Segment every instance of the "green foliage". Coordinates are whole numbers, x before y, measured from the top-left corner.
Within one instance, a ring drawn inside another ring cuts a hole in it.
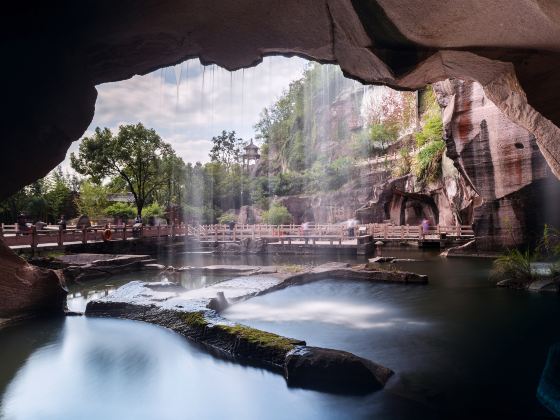
[[[416,141],[418,146],[421,147],[431,142],[438,141],[443,139],[443,125],[441,116],[438,112],[438,114],[428,116],[421,131],[416,134]]]
[[[534,275],[531,269],[531,264],[534,260],[534,255],[531,254],[529,250],[523,252],[516,249],[509,250],[494,261],[490,279],[497,282],[503,280],[508,280],[512,282],[512,284],[521,287],[531,283],[534,279]]]
[[[415,135],[417,146],[421,148],[413,160],[412,165],[412,170],[415,176],[422,182],[432,182],[437,180],[441,175],[442,170],[441,165],[442,157],[446,147],[445,141],[443,139],[443,126],[440,111],[427,114],[422,130]]]
[[[410,155],[410,151],[408,147],[404,147],[399,150],[399,158],[398,162],[394,167],[392,173],[394,177],[400,177],[410,173],[412,169],[412,159]]]
[[[379,143],[383,149],[390,144],[396,140],[398,136],[399,127],[395,124],[390,125],[381,123],[373,124],[370,128],[369,135],[370,133],[370,139],[374,146]]]
[[[183,319],[188,326],[198,328],[203,328],[207,326],[208,322],[204,316],[205,315],[201,312],[189,312],[191,313],[186,313],[183,315]]]
[[[231,213],[228,212],[221,215],[218,219],[219,223],[222,224],[227,224],[238,221],[237,220],[237,216],[235,214]]]
[[[292,217],[287,208],[281,205],[273,204],[268,210],[263,212],[262,217],[264,222],[268,224],[275,225],[287,224],[291,222]]]
[[[235,135],[236,135],[235,131],[227,132],[224,129],[220,135],[212,138],[213,147],[211,149],[209,156],[213,162],[219,162],[228,166],[235,163],[239,163],[243,150],[242,150],[245,145],[242,138],[236,138]]]
[[[22,212],[26,213],[31,221],[42,221],[52,223],[57,222],[61,215],[65,215],[67,219],[75,217],[76,211],[74,203],[73,194],[77,183],[76,178],[63,173],[59,166],[45,177],[34,182],[0,203],[0,220],[5,223],[14,223],[18,215]]]
[[[437,180],[441,175],[441,162],[443,154],[445,150],[445,142],[441,139],[435,140],[423,146],[413,160],[412,169],[415,176],[421,181],[432,182]]]
[[[543,233],[542,237],[538,243],[536,249],[538,253],[544,257],[560,257],[560,231],[556,228],[547,224],[545,224],[543,229]]]
[[[105,213],[105,209],[108,205],[107,198],[107,190],[104,186],[95,184],[85,179],[81,184],[78,198],[76,199],[76,203],[78,210],[81,215],[87,215],[94,220],[102,217]]]
[[[134,218],[136,212],[134,207],[129,204],[121,202],[117,202],[108,206],[105,210],[105,214],[114,217],[119,217],[123,218],[128,219]]]
[[[162,217],[166,214],[165,213],[164,209],[157,203],[152,203],[144,208],[143,215],[144,213],[144,217]]]
[[[90,177],[94,182],[99,183],[106,178],[113,177],[119,177],[124,180],[129,191],[133,194],[138,214],[142,215],[143,208],[153,197],[156,192],[167,185],[172,177],[175,166],[182,163],[182,160],[176,157],[174,152],[170,145],[164,142],[154,130],[145,128],[142,124],[120,126],[118,134],[114,137],[109,129],[96,128],[94,136],[83,138],[79,148],[78,155],[71,153],[71,165],[78,173]]]
[[[295,345],[300,344],[301,341],[288,338],[242,325],[236,325],[232,326],[226,325],[216,325],[217,328],[237,337],[237,339],[246,341],[257,346],[276,350],[278,351],[287,352],[293,349]]]
[[[429,85],[423,89],[418,92],[419,96],[419,113],[425,117],[425,118],[436,115],[439,115],[441,111],[434,91],[432,87]]]
[[[353,81],[344,78],[340,68],[333,66],[327,66],[314,63],[309,65],[300,79],[293,81],[279,99],[270,107],[264,109],[255,127],[257,138],[263,141],[261,152],[261,160],[266,161],[269,172],[275,175],[281,172],[302,172],[311,168],[318,156],[319,147],[323,141],[338,141],[342,143],[350,138],[351,132],[347,121],[343,118],[339,118],[334,125],[329,124],[329,118],[326,112],[335,102],[340,93],[354,88]],[[321,114],[327,118],[320,118]]]

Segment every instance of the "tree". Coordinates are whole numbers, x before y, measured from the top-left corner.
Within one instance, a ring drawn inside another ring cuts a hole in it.
[[[101,129],[97,127],[92,137],[85,137],[80,145],[78,155],[71,153],[71,165],[78,173],[90,177],[94,182],[99,183],[107,177],[119,177],[123,179],[128,189],[133,195],[138,215],[142,216],[142,211],[144,207],[159,189],[165,187],[178,160],[171,146],[163,141],[154,130],[146,128],[139,122],[135,125],[120,125],[118,134],[114,136],[108,128]]]
[[[378,124],[373,124],[370,128],[370,137],[372,144],[373,142],[372,148],[376,144],[380,144],[384,152],[386,147],[396,140],[398,136],[398,127],[394,125]]]
[[[292,219],[292,215],[291,215],[286,207],[281,205],[273,204],[269,210],[263,212],[262,217],[267,224],[278,225],[290,223]]]
[[[132,205],[125,203],[121,202],[117,202],[112,204],[105,209],[105,213],[110,216],[116,217],[120,217],[126,219],[130,219],[134,217],[134,209]]]
[[[84,180],[80,186],[79,195],[76,201],[77,208],[81,215],[87,215],[94,220],[103,217],[105,208],[108,206],[107,197],[107,189],[102,185],[97,185],[88,180]]]
[[[145,207],[144,211],[145,217],[163,217],[165,213],[164,209],[157,203],[155,202]]]
[[[235,163],[238,163],[241,156],[242,150],[245,144],[242,138],[235,138],[235,131],[227,132],[224,129],[220,135],[212,138],[213,147],[211,148],[209,156],[213,162],[219,162],[225,164],[228,168]]]

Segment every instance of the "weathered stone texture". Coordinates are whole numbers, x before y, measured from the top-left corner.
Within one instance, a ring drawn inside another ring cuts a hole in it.
[[[0,71],[3,80],[8,81],[2,97],[7,109],[2,114],[3,140],[0,158],[0,199],[4,199],[27,184],[45,175],[63,160],[69,145],[79,138],[92,120],[96,97],[95,84],[121,80],[194,57],[232,69],[255,65],[267,54],[296,54],[320,61],[338,63],[346,74],[368,83],[381,83],[410,90],[449,78],[480,81],[487,97],[511,120],[533,133],[537,145],[554,173],[560,177],[560,107],[560,76],[556,70],[560,63],[560,3],[553,0],[452,0],[445,2],[434,0],[387,0],[373,1],[351,0],[269,0],[214,1],[140,0],[80,2],[66,0],[53,4],[34,0],[11,4],[4,11],[2,49],[6,64]],[[516,163],[503,161],[507,171],[511,168],[516,182],[496,181],[499,196],[526,182],[526,169],[517,170]],[[508,214],[522,210],[501,200],[497,205]],[[14,273],[5,265],[6,274],[0,282],[6,288]],[[483,179],[481,189],[490,183],[482,174],[474,179]],[[488,153],[477,153],[480,159],[488,160]],[[528,216],[516,214],[517,221]]]
[[[560,197],[560,184],[552,175],[536,144],[535,137],[525,129],[510,121],[487,96],[479,83],[459,80],[449,80],[434,84],[440,102],[444,107],[444,121],[448,155],[481,199],[481,203],[474,210],[474,229],[478,238],[477,245],[483,250],[518,245],[532,240],[540,231],[544,222],[553,223],[560,219],[549,211],[550,200]]]
[[[16,255],[0,240],[0,318],[10,318],[16,316],[31,316],[35,314],[45,312],[62,314],[66,306],[66,297],[67,293],[57,272],[32,266]]]

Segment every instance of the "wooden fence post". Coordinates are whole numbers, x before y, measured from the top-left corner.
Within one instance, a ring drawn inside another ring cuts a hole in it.
[[[34,226],[32,226],[31,231],[31,244],[32,252],[33,256],[37,247],[38,241],[36,227]]]
[[[126,226],[127,228],[126,223],[123,227],[122,236],[122,240],[126,240]]]
[[[87,244],[87,228],[83,228],[82,231],[82,242],[83,244]]]

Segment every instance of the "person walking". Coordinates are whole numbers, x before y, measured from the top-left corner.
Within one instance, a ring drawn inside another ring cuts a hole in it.
[[[58,223],[59,227],[60,230],[65,231],[67,227],[67,223],[64,215],[61,215],[60,219]]]
[[[429,220],[426,218],[424,218],[421,223],[422,229],[422,233],[423,239],[429,232],[429,225],[430,227]]]

